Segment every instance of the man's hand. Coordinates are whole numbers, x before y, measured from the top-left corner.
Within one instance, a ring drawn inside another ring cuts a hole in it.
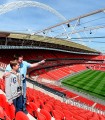
[[[39,62],[31,64],[31,68],[36,67],[42,64],[44,64],[46,59],[45,59],[43,60],[42,60]]]
[[[45,60],[40,61],[41,64],[44,64],[46,59],[43,59]]]
[[[13,102],[11,101],[9,101],[9,105],[12,105]]]
[[[11,73],[10,72],[6,72],[6,74],[5,72],[2,78],[5,79],[5,77],[8,77]]]

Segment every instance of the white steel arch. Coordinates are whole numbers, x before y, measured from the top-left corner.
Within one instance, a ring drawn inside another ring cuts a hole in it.
[[[20,8],[25,7],[30,7],[28,6],[34,7],[38,7],[46,10],[54,14],[62,20],[64,20],[65,22],[66,18],[54,9],[51,7],[42,3],[34,1],[16,1],[14,2],[9,3],[1,5],[0,6],[0,15],[3,14],[4,14],[10,11]]]
[[[45,4],[39,2],[33,1],[16,1],[14,2],[9,3],[1,5],[0,6],[0,15],[4,14],[11,11],[19,8],[28,7],[36,7],[44,9],[52,13],[58,17],[58,18],[64,22],[65,21],[67,21],[66,18],[57,11],[51,7]],[[65,32],[67,32],[64,26],[62,25],[63,28]],[[79,34],[77,32],[77,36],[80,38],[81,38]],[[68,36],[70,35],[66,34],[68,39],[69,38],[72,38]],[[72,26],[69,28],[73,30],[74,29]]]

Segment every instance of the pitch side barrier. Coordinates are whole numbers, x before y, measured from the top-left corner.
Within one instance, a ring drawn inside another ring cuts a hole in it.
[[[38,81],[34,81],[28,78],[26,78],[26,82],[27,81],[32,84],[37,86],[43,89],[56,95],[61,97],[66,98],[66,94],[62,92],[55,90],[52,88],[50,88],[42,84],[37,82]]]

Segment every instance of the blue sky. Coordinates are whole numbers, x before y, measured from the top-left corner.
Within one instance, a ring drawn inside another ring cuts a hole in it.
[[[50,26],[52,26],[58,23],[63,22],[63,21],[53,14],[49,12],[46,10],[40,8],[34,7],[26,7],[28,8],[23,8],[14,10],[10,12],[6,13],[2,15],[0,15],[0,30],[7,31],[23,32],[27,32],[27,30],[29,30],[33,32],[39,30],[46,28]],[[30,1],[35,1],[43,3],[53,8],[63,15],[66,19],[68,19],[79,16],[80,15],[85,14],[92,11],[100,9],[105,8],[105,1],[95,0],[32,0]],[[87,45],[90,47],[97,49],[101,51],[103,51],[105,50],[104,45],[105,47],[105,44],[102,44],[89,42],[84,44]],[[93,33],[97,32],[97,35],[95,34],[89,35],[91,34],[85,33],[87,34],[91,37],[95,36],[104,36],[104,29],[103,29],[99,31],[93,31]],[[5,4],[11,2],[20,1],[18,0],[0,0],[0,5]],[[91,19],[93,19],[105,16],[104,12],[102,15],[94,16],[83,21],[84,22],[88,21]],[[105,21],[103,18],[101,21],[97,21],[96,23],[88,23],[88,26],[94,24],[96,24],[105,23],[104,21]],[[99,39],[96,41],[104,41],[103,39]],[[84,36],[81,32],[80,36]],[[20,0],[23,1],[27,1],[25,0]],[[83,25],[82,27],[84,27]],[[73,37],[75,37],[74,35]]]

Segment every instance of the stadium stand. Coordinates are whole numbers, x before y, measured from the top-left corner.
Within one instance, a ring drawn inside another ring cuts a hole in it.
[[[92,112],[88,110],[86,110],[82,108],[77,107],[74,105],[67,104],[47,95],[46,94],[32,88],[27,87],[27,107],[26,107],[29,113],[38,120],[52,120],[52,118],[56,120],[78,120],[95,119],[104,120],[105,118],[105,116],[100,114],[96,114],[95,112]],[[18,112],[15,117],[15,109],[13,105],[11,107],[6,100],[6,99],[5,95],[1,94],[0,95],[0,118],[3,119],[6,117],[6,120],[13,120],[15,118],[17,120],[29,120],[29,118],[22,112]],[[34,94],[31,94],[32,93]]]
[[[62,101],[56,99],[48,94],[46,95],[43,91],[39,91],[32,88],[27,87],[27,104],[26,106],[28,111],[35,119],[40,120],[105,120],[105,106],[95,102],[77,94],[67,90],[67,89],[57,86],[48,84],[42,84],[43,82],[47,83],[49,81],[56,81],[58,82],[63,78],[76,73],[86,70],[86,69],[105,70],[104,62],[105,56],[101,55],[100,54],[99,52],[81,45],[75,44],[71,42],[71,44],[68,44],[68,42],[64,42],[61,40],[57,40],[53,41],[49,42],[51,38],[46,39],[46,41],[40,36],[30,36],[30,40],[28,40],[27,35],[17,34],[8,34],[7,41],[8,39],[8,45],[12,46],[13,45],[17,45],[21,46],[21,43],[24,43],[23,47],[29,45],[31,46],[30,41],[34,40],[33,41],[34,47],[43,47],[48,48],[47,50],[43,49],[44,50],[38,49],[30,49],[32,50],[24,49],[11,49],[7,50],[1,49],[0,56],[0,68],[1,70],[5,70],[6,66],[12,58],[13,54],[20,53],[24,56],[24,60],[26,60],[29,62],[34,63],[32,62],[37,62],[43,59],[46,59],[46,63],[42,66],[29,70],[28,73],[31,77],[35,76],[38,81],[33,81],[31,80],[35,85],[43,89],[59,96],[66,99],[64,102],[60,102]],[[13,119],[20,120],[29,120],[29,117],[24,114],[23,112],[18,112],[15,117],[15,110],[13,105],[9,107],[9,105],[4,94],[0,94],[0,119],[13,120]],[[3,92],[5,89],[5,84],[3,79],[0,79],[0,88]],[[51,48],[52,48],[60,50],[66,50],[72,52],[70,53],[51,50],[48,49]],[[5,39],[6,38],[2,37],[0,43],[1,45],[5,44]],[[27,40],[23,42],[23,39]],[[70,100],[69,102],[67,101]]]
[[[60,119],[58,120],[75,119],[84,120],[88,119],[90,120],[90,118],[95,119],[93,118],[99,119],[101,115],[103,118],[103,120],[105,119],[105,116],[91,112],[87,110],[81,109],[83,108],[78,108],[75,106],[69,105],[65,103],[60,102],[60,101],[53,98],[41,92],[31,88],[27,88],[28,104],[29,105],[31,110],[29,111],[31,115],[33,113],[30,111],[33,111],[35,116],[39,118],[39,116],[43,119],[45,119],[43,115],[39,114],[41,113],[45,115],[45,117],[46,117],[50,120],[51,118],[51,116],[57,120]],[[39,107],[39,112],[36,112],[36,108],[38,110]],[[35,106],[35,108],[34,110],[32,106]],[[32,92],[33,94],[33,95],[31,94]],[[29,108],[26,109],[29,110]],[[31,103],[33,102],[34,104]]]
[[[67,98],[70,98],[74,100],[79,102],[80,100],[80,102],[85,104],[89,106],[95,105],[94,104],[95,102],[86,98],[79,95],[75,93],[71,92],[71,91],[61,87],[53,85],[49,85],[48,83],[48,86],[54,89],[62,92],[65,93]],[[104,106],[103,105],[103,107],[104,107]]]
[[[85,70],[86,70],[86,67],[83,65],[79,65],[81,64],[77,65],[73,65],[69,66],[71,65],[67,66],[59,66],[54,69],[55,68],[53,68],[48,71],[48,67],[46,72],[46,69],[40,69],[37,71],[32,71],[30,75],[31,77],[34,76],[35,76],[35,73],[38,77],[43,78],[45,78],[51,80],[59,80],[73,73],[78,72]]]
[[[64,59],[79,60],[104,60],[104,58],[100,57],[99,58],[94,55],[95,56],[89,55],[82,55],[84,54],[78,55],[80,54],[65,53],[57,51],[57,52],[49,50],[33,50],[33,49],[29,51],[30,50],[25,49],[27,50],[21,49],[16,50],[18,49],[12,49],[8,50],[4,49],[5,50],[1,49],[0,57],[0,61],[4,63],[8,63],[10,61],[12,56],[17,53],[20,53],[24,55],[24,59],[27,60],[36,60],[47,59],[51,60],[52,59],[56,59],[60,60]]]
[[[105,105],[102,105],[98,103],[95,105],[95,108],[102,109],[100,110],[105,110]]]

